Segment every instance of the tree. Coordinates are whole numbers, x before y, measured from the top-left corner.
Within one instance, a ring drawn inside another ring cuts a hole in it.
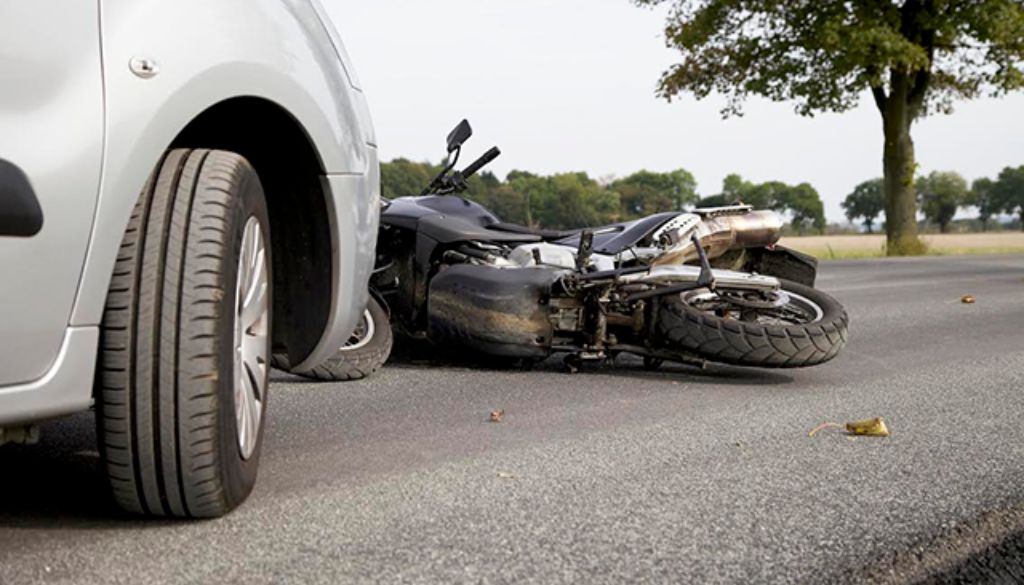
[[[988,227],[988,223],[992,216],[997,214],[1001,211],[999,203],[995,197],[994,188],[995,183],[990,178],[979,178],[972,183],[970,191],[968,195],[968,203],[978,209],[978,216],[982,226],[982,231],[986,231]]]
[[[726,205],[742,203],[748,204],[758,208],[769,208],[771,202],[767,200],[761,201],[757,199],[758,195],[754,193],[756,185],[743,179],[739,174],[734,173],[726,176],[723,181],[721,196]]]
[[[588,177],[586,173],[566,173],[545,177],[519,171],[510,173],[507,183],[512,192],[521,194],[525,208],[525,223],[532,226],[559,229],[593,226],[617,221],[620,211],[620,202],[618,194],[602,186]]]
[[[522,198],[524,210],[524,216],[520,221],[528,226],[537,227],[543,225],[551,227],[537,220],[535,209],[542,207],[545,200],[549,198],[544,178],[525,171],[512,170],[506,178],[507,186]]]
[[[993,188],[996,201],[1000,209],[1007,214],[1020,216],[1022,230],[1024,230],[1024,165],[1016,168],[1007,167],[1001,171]]]
[[[428,163],[416,163],[403,158],[399,158],[381,165],[381,186],[382,196],[390,199],[405,196],[417,195],[425,188],[440,169]]]
[[[656,173],[644,170],[613,182],[609,188],[619,194],[622,206],[622,214],[624,219],[644,216],[660,212],[681,210],[684,206],[696,203],[699,198],[696,192],[696,181],[691,173],[682,168],[668,173]]]
[[[921,204],[921,210],[928,220],[938,225],[941,233],[947,233],[950,223],[954,217],[958,208],[967,204],[968,187],[965,179],[957,173],[936,171],[925,177],[918,178],[917,189]]]
[[[756,184],[747,181],[737,174],[729,174],[723,181],[723,191],[719,194],[699,200],[700,207],[713,207],[743,203],[758,209],[769,209],[789,214],[791,218],[791,227],[800,233],[812,229],[820,233],[824,231],[826,224],[823,204],[817,191],[808,183],[791,186],[779,181],[772,181]]]
[[[877,178],[863,182],[856,186],[853,192],[849,194],[841,204],[845,211],[846,217],[852,222],[859,218],[863,218],[863,224],[869,234],[873,232],[873,226],[876,219],[885,209],[884,179]]]
[[[714,91],[730,96],[724,115],[736,114],[747,95],[759,95],[775,101],[795,100],[797,112],[808,116],[818,112],[842,112],[856,106],[862,93],[869,91],[882,117],[884,140],[883,166],[886,197],[887,253],[913,253],[923,249],[917,235],[914,178],[916,165],[911,130],[914,122],[931,111],[950,111],[953,100],[1000,94],[1024,87],[1024,4],[1019,0],[820,0],[812,2],[787,2],[780,0],[633,0],[640,5],[673,4],[665,30],[668,44],[683,53],[681,62],[671,67],[661,78],[659,94],[668,99],[688,91],[700,99]]]
[[[786,188],[777,194],[777,207],[790,213],[791,217],[790,226],[801,234],[810,229],[820,234],[824,232],[826,225],[824,213],[824,206],[818,193],[809,183],[802,183],[795,186]]]

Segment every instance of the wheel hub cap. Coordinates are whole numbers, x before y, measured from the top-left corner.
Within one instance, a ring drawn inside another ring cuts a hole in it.
[[[242,459],[248,459],[253,455],[258,441],[267,385],[268,350],[267,339],[269,326],[268,279],[268,270],[264,240],[258,219],[254,215],[245,224],[239,257],[236,288],[234,339],[234,398],[238,444]]]

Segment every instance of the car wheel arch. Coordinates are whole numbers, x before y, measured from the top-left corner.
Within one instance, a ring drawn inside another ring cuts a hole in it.
[[[247,96],[230,98],[214,104],[192,119],[173,140],[170,148],[207,148],[231,151],[245,157],[252,165],[263,184],[271,219],[271,241],[274,263],[274,353],[286,353],[294,364],[300,362],[319,343],[329,319],[333,286],[332,227],[329,217],[329,205],[321,178],[325,173],[323,162],[309,134],[298,120],[282,106],[263,98]]]

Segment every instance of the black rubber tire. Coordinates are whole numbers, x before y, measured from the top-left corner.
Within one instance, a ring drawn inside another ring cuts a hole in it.
[[[312,370],[298,375],[312,379],[327,381],[351,381],[360,380],[368,377],[380,369],[389,359],[393,345],[393,334],[387,312],[376,299],[371,297],[367,306],[370,316],[374,321],[374,334],[367,344],[355,349],[341,349],[334,356]],[[284,365],[288,365],[282,355],[279,359],[284,359]]]
[[[236,281],[243,228],[250,217],[258,217],[267,247],[267,270],[271,270],[269,222],[262,186],[252,166],[239,155],[224,151],[180,149],[169,151],[148,182],[132,214],[115,265],[102,322],[96,394],[98,437],[114,499],[123,510],[143,515],[181,517],[220,517],[244,501],[255,485],[266,413],[261,418],[255,450],[248,460],[242,458],[237,439],[233,373]]]
[[[677,296],[664,297],[661,302],[657,325],[660,345],[668,349],[677,349],[696,354],[709,361],[735,365],[769,368],[793,368],[817,365],[833,359],[846,344],[848,329],[848,315],[840,304],[825,293],[796,283],[780,279],[783,289],[802,296],[819,305],[824,313],[822,319],[810,325],[765,325],[725,319],[697,309],[685,303]]]

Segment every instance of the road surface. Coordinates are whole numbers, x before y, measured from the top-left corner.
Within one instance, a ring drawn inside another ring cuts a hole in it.
[[[849,261],[822,265],[819,285],[846,305],[851,315],[850,343],[838,359],[819,368],[779,372],[723,367],[701,371],[680,366],[647,373],[635,361],[567,376],[551,361],[532,371],[503,371],[405,362],[389,366],[367,382],[340,384],[310,383],[279,374],[274,380],[259,484],[250,500],[229,518],[201,523],[143,522],[118,516],[105,500],[90,414],[46,425],[41,446],[0,449],[0,583],[95,583],[604,582],[733,583],[852,582],[871,577],[883,582],[1023,577],[1024,481],[1024,256]],[[807,432],[821,422],[854,420],[884,415],[893,437],[852,439],[830,428],[809,439]],[[507,412],[503,423],[486,422],[496,408]],[[975,295],[976,304],[961,304],[964,294]]]

